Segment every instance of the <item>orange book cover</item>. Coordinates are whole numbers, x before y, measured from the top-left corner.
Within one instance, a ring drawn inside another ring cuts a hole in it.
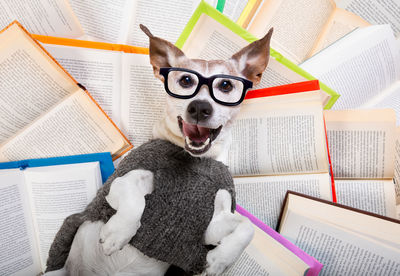
[[[79,47],[86,48],[105,50],[117,51],[121,51],[127,53],[145,54],[149,54],[149,49],[147,48],[133,46],[120,44],[115,44],[100,42],[73,39],[56,37],[37,35],[33,34],[32,37],[37,40],[43,43],[48,44]]]
[[[83,86],[76,81],[49,53],[34,37],[43,37],[41,36],[33,35],[28,32],[19,22],[15,20],[5,28],[2,31],[1,29],[0,34],[15,24],[19,26],[32,40],[32,42],[38,45],[43,51],[43,52],[51,58],[68,76],[70,78],[81,88],[83,88]],[[125,149],[121,151],[118,155],[113,157],[113,160],[116,160],[132,148],[133,148],[133,146],[129,140],[127,138],[115,124],[111,119],[94,99],[86,89],[84,89],[85,92],[101,111],[117,130],[124,139],[128,145]],[[54,41],[57,41],[72,40],[74,39],[58,38],[57,38],[53,37]],[[138,47],[134,47],[134,49],[138,48],[138,51],[147,51],[143,48],[139,49]],[[97,45],[98,42],[92,42],[96,45]],[[129,47],[127,48],[132,47],[134,46],[128,46]],[[90,43],[91,45],[91,42],[87,42]],[[99,43],[102,44],[104,43]]]

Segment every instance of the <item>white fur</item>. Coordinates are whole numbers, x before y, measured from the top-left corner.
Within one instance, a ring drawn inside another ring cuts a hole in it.
[[[145,201],[144,196],[152,192],[153,190],[153,173],[146,170],[133,170],[121,177],[116,178],[111,185],[109,193],[106,197],[107,201],[113,209],[117,210],[116,214],[110,218],[108,222],[102,227],[100,234],[100,241],[102,244],[105,255],[110,255],[118,250],[122,249],[136,233],[138,228],[140,227],[140,220],[145,207]]]
[[[128,275],[135,276],[160,275],[164,275],[169,266],[169,264],[147,257],[134,247],[128,244],[124,246],[122,250],[117,251],[110,256],[106,255],[101,245],[98,240],[100,232],[105,225],[99,221],[97,222],[85,222],[79,229],[74,239],[69,256],[66,263],[66,269],[71,276],[78,275],[113,275],[117,276]]]
[[[216,247],[207,254],[207,267],[206,271],[207,275],[219,275],[238,258],[253,237],[254,231],[252,224],[247,218],[235,213],[231,213],[232,198],[229,192],[221,189],[217,192],[214,204],[214,210],[213,217],[207,229],[204,237],[206,244],[216,245]]]
[[[64,269],[45,275],[66,275],[66,270],[72,275],[163,275],[168,268],[168,264],[147,257],[130,245],[128,243],[140,226],[140,221],[145,205],[144,196],[153,191],[153,176],[151,172],[143,170],[134,170],[122,177],[115,179],[106,198],[111,207],[118,211],[105,225],[101,222],[85,222],[79,229],[73,242],[71,250]],[[206,231],[204,238],[206,244],[216,245],[216,247],[207,254],[207,275],[217,275],[221,273],[236,260],[252,238],[254,230],[248,219],[231,212],[232,198],[227,190],[219,190],[215,196],[213,217]],[[186,110],[191,101],[196,100],[209,101],[214,111],[212,116],[204,126],[210,128],[217,128],[222,125],[222,129],[216,140],[213,141],[210,149],[201,155],[224,161],[231,141],[230,131],[234,119],[239,111],[239,107],[229,107],[215,103],[211,98],[207,87],[203,86],[194,98],[185,100],[168,97],[167,102],[165,117],[155,125],[153,132],[154,138],[166,139],[179,146],[184,148],[184,139],[177,123],[177,116],[181,116],[186,122],[187,118]],[[223,64],[218,64],[211,69],[207,63],[201,63],[182,57],[176,58],[168,54],[168,59],[170,66],[192,68],[204,76],[209,76],[217,74],[230,74],[232,69]],[[236,66],[244,66],[246,61],[243,57]],[[155,69],[156,78],[162,78]],[[98,243],[100,238],[103,243]],[[237,71],[236,75],[241,76]]]

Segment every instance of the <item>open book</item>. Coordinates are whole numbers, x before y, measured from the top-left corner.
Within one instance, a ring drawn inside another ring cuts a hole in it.
[[[400,218],[400,127],[397,127],[396,132],[395,152],[395,156],[394,175],[395,189],[396,195],[397,215],[398,218]]]
[[[113,171],[114,167],[109,153],[78,156],[70,156],[63,158],[55,158],[31,160],[0,164],[0,204],[1,222],[0,251],[0,272],[5,275],[36,275],[45,271],[45,266],[50,246],[64,219],[71,214],[81,212],[96,195],[97,190]]]
[[[243,12],[249,1],[247,0],[227,0],[229,1],[223,0],[207,0],[207,4],[208,3],[226,16],[230,18],[231,20],[235,22],[236,21],[241,17]]]
[[[228,59],[243,47],[256,40],[257,38],[233,22],[228,18],[206,3],[202,1],[194,13],[178,40],[176,46],[182,49],[185,54],[190,58],[213,59]],[[271,48],[269,63],[266,70],[263,75],[260,84],[255,88],[261,88],[275,86],[314,79],[311,75],[304,71],[277,52]],[[339,95],[331,89],[323,84],[321,84],[321,88],[326,94],[328,98],[325,108],[330,108],[336,101]]]
[[[240,113],[234,123],[232,131],[232,144],[227,156],[227,164],[234,177],[237,202],[265,223],[271,227],[276,227],[280,208],[287,190],[293,190],[330,200],[335,200],[334,185],[330,173],[330,167],[319,86],[317,81],[309,83],[307,92],[296,92],[298,84],[293,84],[280,87],[250,91],[242,105]],[[283,90],[289,94],[281,95],[276,95],[275,90],[279,92]],[[268,93],[275,96],[265,97]]]
[[[256,13],[253,18],[249,18],[243,21],[242,26],[247,28],[248,31],[260,39],[272,26],[274,29],[274,34],[271,41],[271,46],[293,61],[298,64],[353,30],[358,27],[367,26],[370,24],[360,17],[343,9],[337,8],[333,0],[275,0],[271,1],[264,1],[260,4]],[[244,23],[249,23],[248,27]]]
[[[152,138],[152,130],[154,125],[163,115],[167,95],[161,82],[154,77],[153,70],[149,60],[148,49],[124,45],[102,43],[42,36],[35,36],[58,62],[75,78],[88,89],[93,97],[110,117],[123,131],[134,146],[138,146]]]
[[[391,108],[395,109],[400,123],[400,43],[396,41],[392,31],[389,25],[377,25],[355,30],[303,63],[301,67],[323,81],[337,91],[341,96],[334,106],[334,109],[375,108]]]
[[[4,28],[15,20],[19,21],[30,33],[53,36],[76,38],[83,36],[84,32],[79,22],[72,9],[68,0],[14,0],[10,1],[0,1],[0,30]]]
[[[34,158],[69,155],[108,151],[116,159],[132,147],[130,143],[93,99],[88,92],[73,79],[18,23],[14,23],[0,33],[0,96],[0,161],[7,161]]]
[[[397,0],[386,0],[382,1],[364,0],[335,0],[336,4],[341,8],[352,12],[360,16],[372,24],[390,24],[395,33],[396,38],[400,38],[400,16],[399,18],[400,2]]]
[[[308,255],[291,243],[240,206],[236,205],[236,212],[249,218],[254,225],[255,233],[252,241],[239,258],[223,275],[274,275],[313,276],[318,274],[322,267],[320,263],[312,257]]]
[[[393,182],[394,174],[394,167],[396,131],[396,119],[394,111],[390,109],[385,109],[381,110],[333,110],[325,111],[327,133],[331,157],[337,197],[337,202],[345,205],[386,216],[395,218],[397,217],[396,208],[395,187]]]
[[[279,233],[300,248],[320,261],[324,266],[321,271],[320,275],[399,275],[400,259],[400,221],[392,219],[316,198],[293,192],[288,192],[282,211],[279,227]]]

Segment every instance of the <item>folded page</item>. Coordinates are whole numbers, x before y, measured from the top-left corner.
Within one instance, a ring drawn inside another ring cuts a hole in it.
[[[300,65],[305,70],[313,75],[331,87],[341,95],[333,109],[343,109],[356,108],[368,102],[370,99],[389,87],[396,81],[399,80],[400,72],[400,53],[399,48],[392,31],[389,25],[378,25],[358,29],[347,35]]]

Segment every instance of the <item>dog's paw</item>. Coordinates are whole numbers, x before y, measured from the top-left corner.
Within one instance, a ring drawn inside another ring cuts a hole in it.
[[[208,253],[206,258],[207,262],[206,275],[209,276],[214,276],[222,274],[228,266],[230,266],[232,262],[229,257],[226,254],[221,248],[222,247],[218,246],[217,247],[210,251]]]
[[[130,226],[119,223],[116,222],[116,216],[114,216],[104,225],[103,225],[100,231],[100,239],[99,241],[101,244],[105,255],[109,256],[116,252],[120,250],[126,245],[128,244],[132,237],[136,234],[137,230],[140,226],[140,221],[135,225],[130,225]]]

